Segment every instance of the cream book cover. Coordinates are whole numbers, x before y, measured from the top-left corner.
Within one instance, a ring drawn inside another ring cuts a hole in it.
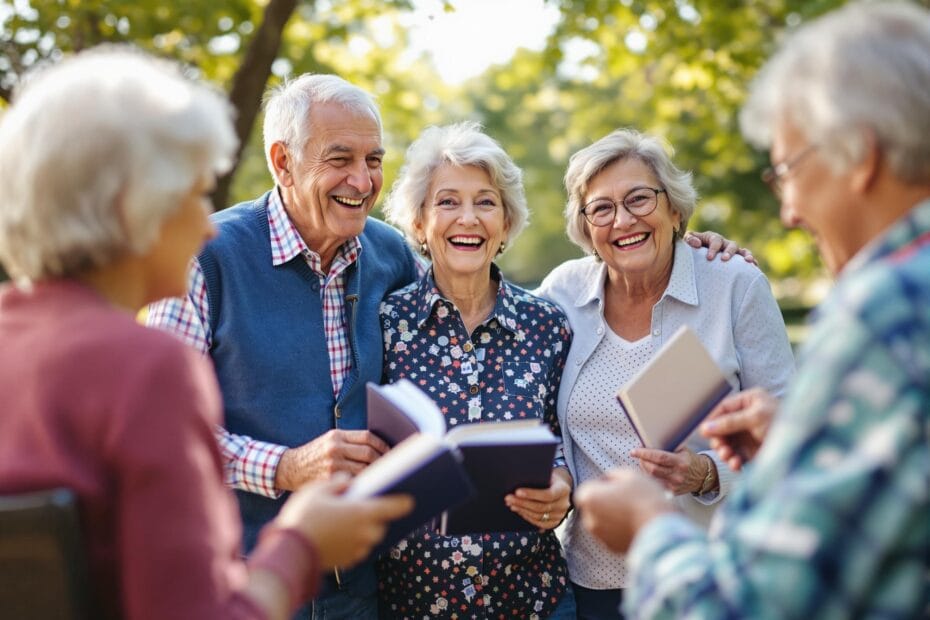
[[[707,415],[732,389],[723,373],[694,332],[688,326],[682,326],[660,349],[656,354],[617,394],[617,398],[645,447],[671,451],[678,447]]]

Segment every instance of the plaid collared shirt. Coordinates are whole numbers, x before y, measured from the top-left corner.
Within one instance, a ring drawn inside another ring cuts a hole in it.
[[[351,368],[352,360],[344,309],[345,277],[347,268],[357,260],[362,250],[359,240],[354,238],[341,246],[327,273],[322,272],[321,257],[308,247],[288,217],[276,188],[270,195],[267,212],[273,265],[281,265],[301,255],[319,279],[323,310],[324,329],[329,356],[333,393],[338,395]],[[218,428],[217,437],[224,459],[226,483],[235,488],[272,497],[282,494],[274,485],[276,467],[287,447],[228,432],[223,428]],[[192,262],[188,278],[188,297],[160,300],[149,307],[146,319],[147,324],[173,333],[204,354],[208,353],[212,344],[206,283],[199,263],[196,259]]]
[[[848,262],[832,293],[819,309],[801,356],[798,373],[756,459],[747,468],[741,483],[717,516],[708,535],[679,515],[658,516],[639,532],[628,555],[636,578],[624,595],[624,609],[629,618],[812,618],[827,620],[853,618],[918,618],[930,611],[930,367],[930,201],[923,202]]]

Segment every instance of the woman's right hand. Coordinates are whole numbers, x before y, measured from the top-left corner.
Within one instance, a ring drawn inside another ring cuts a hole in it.
[[[395,495],[364,499],[349,499],[342,496],[350,481],[349,476],[338,474],[329,481],[305,484],[290,496],[275,520],[276,526],[296,529],[310,539],[316,548],[323,568],[349,567],[364,559],[375,545],[381,541],[390,522],[409,513],[415,504],[409,495]]]

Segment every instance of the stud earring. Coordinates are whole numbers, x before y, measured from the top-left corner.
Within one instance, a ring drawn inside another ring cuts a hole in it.
[[[498,255],[501,255],[506,249],[506,241],[505,241],[501,243],[497,252]]]

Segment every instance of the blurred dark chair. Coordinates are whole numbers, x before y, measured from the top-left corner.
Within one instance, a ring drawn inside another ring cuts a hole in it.
[[[74,492],[66,489],[55,489],[46,491],[0,496],[0,617],[20,620],[84,620],[88,618],[88,594],[86,562]]]

